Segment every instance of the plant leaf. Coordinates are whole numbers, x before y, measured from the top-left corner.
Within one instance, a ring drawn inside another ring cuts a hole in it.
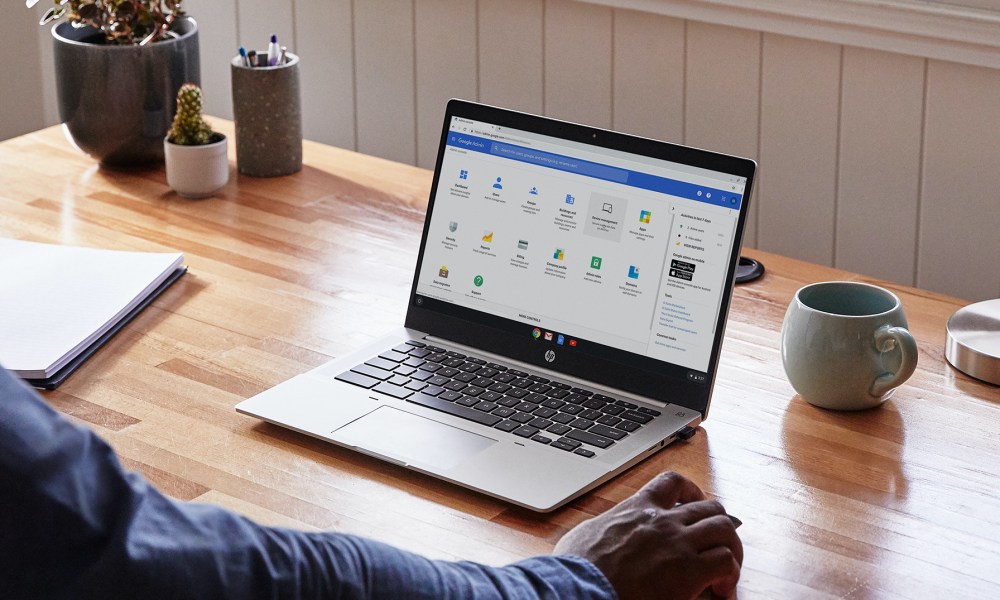
[[[39,22],[40,25],[43,25],[60,18],[65,14],[65,8],[61,7],[53,7],[48,9],[42,17]]]

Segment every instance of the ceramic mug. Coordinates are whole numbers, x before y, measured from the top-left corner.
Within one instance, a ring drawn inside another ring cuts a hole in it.
[[[891,292],[878,286],[857,282],[836,281],[811,284],[798,290],[786,313],[782,327],[781,348],[783,365],[792,387],[808,402],[823,408],[842,410],[858,410],[878,406],[892,395],[896,388],[908,379],[916,368],[918,352],[915,340],[907,328],[907,322],[899,298]]]

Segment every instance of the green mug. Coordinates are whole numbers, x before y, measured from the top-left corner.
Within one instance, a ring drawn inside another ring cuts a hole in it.
[[[907,328],[907,322],[899,298],[891,292],[878,286],[858,282],[836,281],[811,284],[798,290],[786,313],[782,327],[781,350],[784,369],[792,386],[807,402],[820,407],[839,410],[858,410],[878,406],[892,395],[896,388],[912,376],[917,364],[917,344]]]

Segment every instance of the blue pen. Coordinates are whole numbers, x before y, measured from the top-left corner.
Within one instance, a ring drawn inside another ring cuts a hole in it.
[[[280,53],[280,48],[278,44],[276,35],[272,34],[270,38],[267,55],[268,59],[268,66],[274,66],[278,64]]]
[[[241,57],[242,63],[244,67],[249,67],[251,66],[249,58],[246,49],[242,45],[239,49],[239,53]]]

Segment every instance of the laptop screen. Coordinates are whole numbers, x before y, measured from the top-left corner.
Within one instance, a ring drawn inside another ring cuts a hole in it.
[[[594,131],[592,144],[578,133],[570,139],[515,125],[450,113],[447,121],[415,287],[415,303],[458,315],[481,314],[504,330],[524,337],[525,342],[571,355],[579,352],[656,370],[667,364],[696,380],[710,369],[729,297],[733,267],[738,254],[748,180],[745,175],[620,149],[620,134]]]

